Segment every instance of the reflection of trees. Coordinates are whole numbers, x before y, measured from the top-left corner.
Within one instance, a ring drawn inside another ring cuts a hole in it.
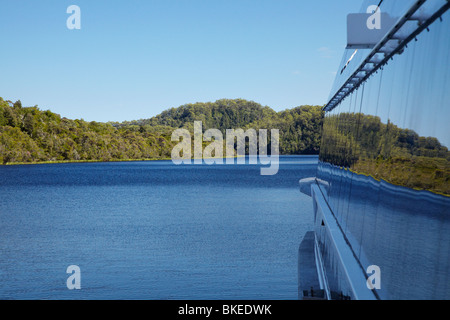
[[[361,114],[344,113],[329,116],[324,123],[323,138],[321,149],[320,160],[351,169],[357,172],[370,175],[378,179],[382,179],[394,184],[417,189],[422,189],[444,194],[450,195],[450,168],[449,164],[450,156],[449,150],[433,137],[421,137],[415,131],[408,129],[402,129],[391,123],[383,124],[379,117]]]

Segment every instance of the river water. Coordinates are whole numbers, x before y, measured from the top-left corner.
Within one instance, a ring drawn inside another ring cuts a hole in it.
[[[298,179],[315,176],[318,158],[313,156],[287,156],[280,158],[280,170],[276,176],[260,176],[260,165],[190,165],[175,166],[171,161],[52,164],[0,167],[0,299],[197,299],[230,299],[297,300],[297,269],[298,247],[306,231],[312,229],[312,200],[298,191]],[[70,275],[66,271],[71,264],[80,267],[81,290],[69,290],[66,283]]]

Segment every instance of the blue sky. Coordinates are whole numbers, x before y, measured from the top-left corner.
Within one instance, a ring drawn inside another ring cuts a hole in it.
[[[305,104],[326,104],[346,43],[346,17],[348,13],[359,11],[362,2],[353,0],[318,0],[314,1],[294,0],[120,0],[20,0],[0,0],[0,37],[2,44],[0,55],[0,97],[14,101],[20,99],[25,106],[37,105],[44,110],[49,109],[68,118],[82,118],[89,121],[121,121],[152,117],[164,110],[187,103],[213,101],[223,98],[243,98],[267,105],[278,111]],[[74,4],[81,8],[81,30],[70,30],[66,27],[67,7]]]

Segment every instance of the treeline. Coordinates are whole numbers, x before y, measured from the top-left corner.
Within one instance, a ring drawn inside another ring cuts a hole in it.
[[[443,146],[436,137],[424,137],[410,129],[403,129],[390,122],[383,123],[379,117],[355,113],[340,113],[342,114],[329,116],[324,123],[322,148],[319,160],[339,166],[349,168],[359,173],[370,175],[377,179],[382,179],[393,184],[450,195],[450,153],[447,147]]]
[[[193,131],[194,121],[202,121],[204,130],[213,129],[220,129],[224,135],[227,129],[232,129],[243,128],[256,121],[276,117],[277,113],[269,107],[264,107],[257,103],[241,99],[232,100],[224,99],[215,102],[188,104],[167,110],[156,116],[150,119],[119,123],[111,123],[115,126],[120,127],[141,126],[148,130],[160,126],[165,126],[175,128],[185,128]]]
[[[175,144],[171,139],[172,132],[178,128],[186,128],[192,132],[194,121],[202,121],[204,130],[215,128],[225,133],[225,129],[280,129],[280,154],[318,154],[321,138],[321,127],[323,119],[323,113],[320,106],[304,106],[277,113],[269,107],[264,107],[257,103],[240,99],[234,100],[220,100],[213,103],[202,103],[190,104],[168,110],[150,119],[119,123],[109,123],[89,122],[64,118],[50,111],[43,111],[36,107],[23,107],[20,101],[13,102],[0,99],[0,163],[29,163],[53,161],[110,161],[156,159],[168,159]]]
[[[23,108],[20,101],[13,103],[5,101],[0,98],[0,163],[34,162],[53,161],[105,161],[135,159],[156,159],[170,157],[171,141],[171,130],[162,128],[158,133],[137,132],[126,128],[118,129],[110,124],[67,119],[49,111],[40,111],[37,106]]]
[[[194,121],[203,121],[203,130],[218,129],[225,135],[227,129],[274,129],[280,129],[280,154],[318,154],[320,149],[321,135],[324,113],[321,106],[302,106],[277,113],[269,107],[264,107],[257,103],[240,99],[232,100],[223,99],[215,102],[188,104],[165,111],[159,115],[150,119],[119,123],[110,123],[119,128],[133,128],[137,130],[152,132],[157,128],[164,126],[174,128],[185,128],[193,132]]]

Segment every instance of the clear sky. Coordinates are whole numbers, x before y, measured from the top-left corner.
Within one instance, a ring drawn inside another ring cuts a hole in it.
[[[8,100],[21,100],[24,106],[38,105],[43,110],[49,109],[68,118],[92,121],[119,121],[149,118],[167,109],[189,103],[241,98],[267,105],[278,111],[305,104],[326,104],[346,43],[346,15],[360,10],[361,2],[356,0],[144,0],[0,0],[0,36],[2,47],[0,54],[0,96]],[[68,5],[77,4],[81,10],[81,30],[69,30],[66,25]]]

